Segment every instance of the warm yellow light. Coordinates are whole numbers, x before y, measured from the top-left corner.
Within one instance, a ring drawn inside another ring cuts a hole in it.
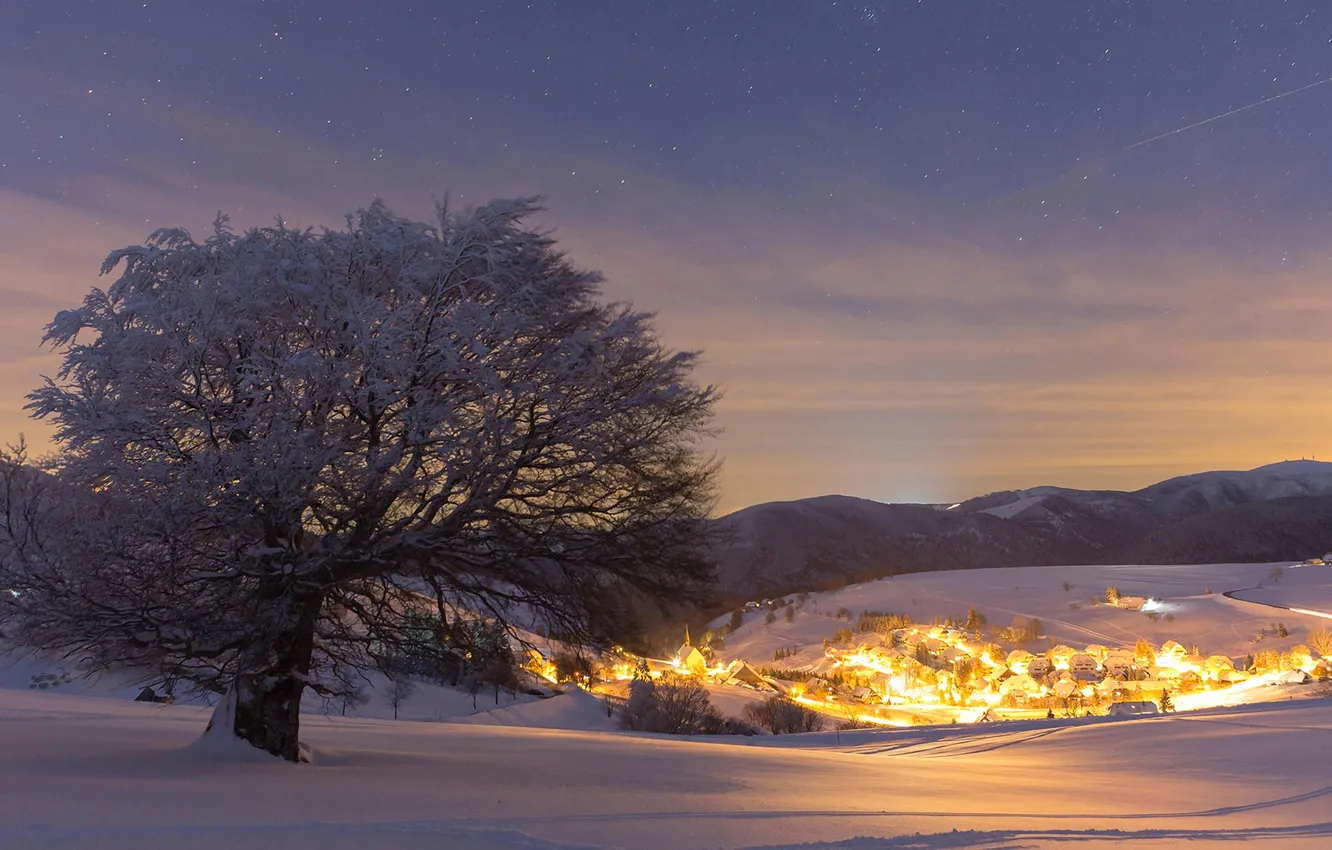
[[[856,716],[856,720],[882,726],[901,727],[908,727],[912,724],[904,720],[883,718],[872,714],[861,714]]]

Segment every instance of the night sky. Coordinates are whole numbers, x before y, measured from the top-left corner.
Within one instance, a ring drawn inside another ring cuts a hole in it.
[[[0,19],[0,437],[44,443],[47,431],[23,418],[23,396],[56,361],[37,347],[43,324],[87,292],[106,253],[167,225],[204,233],[219,209],[244,226],[282,215],[295,224],[329,224],[380,195],[401,213],[424,216],[447,192],[457,205],[521,193],[548,196],[547,220],[577,263],[605,271],[607,295],[656,311],[669,344],[706,351],[704,378],[725,387],[716,450],[726,458],[722,508],[834,492],[885,500],[941,501],[1036,484],[1134,488],[1174,474],[1331,453],[1328,377],[1332,364],[1332,82],[1332,39],[1332,4],[1270,0],[822,2],[818,0],[545,0],[537,2],[164,2],[4,0]]]

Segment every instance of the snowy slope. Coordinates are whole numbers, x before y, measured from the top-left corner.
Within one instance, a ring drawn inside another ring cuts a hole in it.
[[[566,686],[565,692],[551,698],[500,708],[493,708],[468,717],[460,718],[454,722],[484,725],[511,726],[589,731],[613,731],[618,728],[603,699],[573,686]]]
[[[317,748],[313,766],[235,758],[187,749],[204,721],[203,711],[186,707],[158,708],[119,701],[10,691],[0,695],[0,846],[24,850],[71,848],[206,850],[403,850],[616,847],[637,850],[701,850],[705,848],[913,848],[1101,846],[1206,847],[1258,841],[1271,848],[1324,848],[1332,839],[1327,807],[1332,786],[1332,702],[1307,701],[1141,720],[1018,723],[699,742],[557,730],[308,718],[305,737]]]
[[[121,670],[88,675],[74,661],[37,654],[17,652],[0,640],[0,691],[13,690],[116,698],[132,701],[147,684],[161,690],[161,681],[136,670]],[[474,698],[462,690],[414,680],[412,693],[400,705],[397,714],[403,720],[438,721],[464,717],[486,711],[523,705],[540,699],[520,692],[514,696],[502,690],[496,699],[492,691],[484,690]],[[364,679],[362,690],[365,701],[344,711],[338,700],[327,700],[310,691],[304,696],[303,707],[306,712],[365,718],[393,718],[395,713],[387,698],[388,682],[381,674],[370,674]],[[181,694],[180,702],[199,705],[212,705],[213,697],[207,694]]]
[[[1214,471],[1176,477],[1127,494],[1114,491],[1084,491],[1055,487],[1038,487],[1006,493],[999,504],[985,507],[984,497],[961,504],[964,511],[975,503],[975,509],[997,516],[1011,518],[1042,504],[1048,499],[1065,498],[1109,509],[1119,500],[1137,499],[1149,506],[1154,513],[1171,518],[1181,518],[1201,513],[1250,503],[1297,497],[1332,495],[1332,463],[1302,460],[1279,462],[1244,471]]]
[[[1269,579],[1252,588],[1240,590],[1232,594],[1238,599],[1292,608],[1322,612],[1332,617],[1332,566],[1304,567],[1286,570],[1279,582],[1274,582]],[[1323,625],[1332,626],[1331,621]]]
[[[1206,510],[1230,507],[1245,503],[1293,497],[1332,495],[1332,463],[1303,460],[1271,464],[1246,471],[1215,471],[1171,479],[1143,489],[1139,493],[1154,500],[1162,511],[1176,515],[1190,515]]]
[[[1197,645],[1205,653],[1239,657],[1264,649],[1287,649],[1306,640],[1309,631],[1330,623],[1316,616],[1272,609],[1223,596],[1225,591],[1265,586],[1263,590],[1237,594],[1258,601],[1272,589],[1271,564],[1033,567],[919,573],[852,585],[837,591],[809,595],[788,623],[782,611],[769,624],[763,611],[748,612],[740,629],[727,637],[719,654],[725,661],[740,657],[758,665],[773,664],[776,651],[798,647],[798,654],[782,660],[779,666],[798,667],[815,663],[824,656],[823,640],[842,627],[854,627],[854,619],[864,610],[909,614],[915,621],[928,623],[946,617],[963,617],[972,606],[993,625],[1008,625],[1018,618],[1036,617],[1043,622],[1047,638],[1033,647],[1062,643],[1081,648],[1091,644],[1131,647],[1140,637],[1158,645],[1168,640]],[[1287,567],[1277,591],[1316,600],[1332,599],[1332,567]],[[1092,603],[1092,595],[1103,593],[1112,584],[1128,595],[1159,597],[1163,601],[1156,620],[1141,612]],[[1279,639],[1269,635],[1259,645],[1255,635],[1278,621],[1288,626],[1289,638]],[[836,617],[843,610],[849,612],[850,621]],[[719,626],[730,618],[725,615],[714,623]]]

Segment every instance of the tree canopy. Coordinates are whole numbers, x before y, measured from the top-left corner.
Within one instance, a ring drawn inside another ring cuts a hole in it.
[[[717,394],[693,380],[697,354],[671,351],[656,337],[651,315],[601,299],[599,275],[573,267],[547,234],[528,225],[539,204],[523,199],[493,203],[460,215],[442,206],[432,224],[399,218],[377,201],[337,230],[292,229],[281,223],[236,234],[222,216],[202,243],[180,229],[158,230],[144,244],[112,252],[101,271],[119,276],[49,324],[45,339],[63,357],[62,369],[28,397],[31,414],[54,424],[59,451],[35,471],[20,450],[5,459],[3,582],[12,632],[29,645],[78,653],[97,666],[138,665],[214,690],[236,691],[235,732],[260,748],[295,759],[298,702],[306,686],[332,693],[403,640],[409,613],[431,608],[443,623],[467,616],[544,629],[579,642],[610,641],[633,629],[635,604],[688,600],[704,592],[712,572],[704,549],[717,465],[702,452]]]

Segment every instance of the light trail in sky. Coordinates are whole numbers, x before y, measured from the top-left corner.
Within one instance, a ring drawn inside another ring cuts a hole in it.
[[[1167,137],[1187,131],[1266,104],[1304,91],[1332,81],[1332,77],[1327,77],[1309,84],[1259,100],[1255,102],[1190,124],[1137,142],[1122,149],[1126,151],[1143,146]]]

